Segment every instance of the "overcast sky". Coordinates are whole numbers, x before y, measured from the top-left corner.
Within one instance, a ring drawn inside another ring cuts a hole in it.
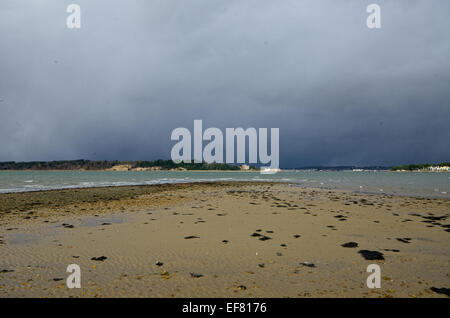
[[[193,119],[203,119],[203,127],[255,127],[280,128],[280,167],[294,167],[316,165],[391,165],[405,163],[450,161],[450,1],[446,0],[308,0],[26,0],[0,0],[0,161],[79,159],[151,160],[161,158],[169,159],[172,146],[170,135],[173,128],[185,126],[193,131]],[[71,3],[78,3],[82,8],[81,29],[71,30],[66,27],[66,6]],[[381,29],[371,30],[366,27],[366,6],[377,2],[381,7]]]

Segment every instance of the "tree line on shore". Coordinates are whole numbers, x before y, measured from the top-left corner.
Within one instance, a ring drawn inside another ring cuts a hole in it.
[[[132,169],[137,168],[146,168],[159,167],[163,170],[179,169],[182,168],[188,170],[240,170],[240,166],[223,163],[183,163],[185,162],[176,163],[171,160],[140,161],[127,161],[87,160],[81,159],[79,160],[44,161],[18,162],[11,161],[7,162],[0,162],[0,170],[103,170],[110,169],[118,165],[129,165]]]

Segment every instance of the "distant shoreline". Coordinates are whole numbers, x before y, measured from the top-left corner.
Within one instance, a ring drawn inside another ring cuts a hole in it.
[[[91,172],[162,172],[160,171],[169,172],[235,172],[255,172],[259,174],[260,170],[254,169],[245,170],[237,169],[222,170],[214,169],[193,170],[188,169],[184,170],[173,170],[169,169],[151,170],[123,170],[101,169],[0,169],[0,173],[3,172],[13,172],[38,171],[59,172],[68,171]],[[330,167],[332,168],[312,169],[286,168],[280,169],[279,173],[280,172],[293,171],[339,171],[362,172],[374,172],[381,171],[385,172],[404,173],[441,173],[450,172],[450,170],[441,171],[427,170],[403,170],[381,169],[358,169],[357,171],[353,169],[337,169]]]
[[[259,168],[243,164],[241,165],[222,163],[215,163],[198,162],[186,163],[184,162],[176,163],[171,160],[137,161],[125,161],[89,160],[82,159],[78,160],[41,161],[21,162],[10,161],[6,162],[0,162],[0,171],[11,170],[15,170],[19,171],[26,170],[37,171],[46,170],[85,170],[102,171],[106,170],[121,171],[135,171],[180,170],[200,170],[237,171],[242,170],[246,171],[253,170],[259,170]]]
[[[77,171],[82,172],[255,172],[259,174],[260,170],[251,169],[251,170],[212,170],[204,169],[206,170],[171,170],[167,169],[155,170],[122,170],[100,169],[43,169],[6,169],[4,170],[0,170],[0,173],[9,171],[12,172],[38,171],[45,172],[43,171],[52,172]],[[296,170],[294,169],[281,169],[281,171],[288,170]]]

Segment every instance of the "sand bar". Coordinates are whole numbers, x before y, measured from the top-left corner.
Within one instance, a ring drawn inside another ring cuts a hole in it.
[[[348,192],[301,188],[281,183],[227,182],[170,185],[91,188],[4,194],[0,194],[0,297],[333,297],[448,297],[436,292],[436,288],[450,288],[450,249],[449,230],[450,200],[362,194]],[[67,266],[73,263],[81,265],[82,289],[68,289],[65,283]],[[368,264],[379,264],[382,272],[382,285],[380,289],[369,289],[366,285]],[[360,251],[381,252],[382,260],[366,260]]]

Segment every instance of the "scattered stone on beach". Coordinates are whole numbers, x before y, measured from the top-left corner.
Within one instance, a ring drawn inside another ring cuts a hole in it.
[[[248,288],[244,285],[239,285],[237,288],[237,289],[243,291],[241,290],[245,290]]]
[[[358,247],[358,243],[354,242],[348,242],[341,245],[343,247],[349,248],[353,248]]]
[[[62,278],[53,278],[53,281],[61,281],[64,279]]]
[[[315,264],[314,264],[310,262],[305,261],[305,262],[300,263],[300,265],[302,265],[306,267],[314,268],[316,267]]]
[[[399,252],[401,251],[397,249],[383,249],[384,251]]]
[[[61,225],[65,228],[74,228],[74,225],[69,224],[65,223],[64,223]]]
[[[226,244],[230,241],[227,240],[222,240],[222,243]]]
[[[284,255],[280,252],[277,252],[276,254],[277,256],[281,256]]]
[[[397,238],[397,240],[403,243],[410,243],[411,238]]]
[[[292,236],[295,238],[299,238],[302,236],[297,234]]]
[[[198,273],[190,272],[190,276],[193,278],[199,278],[205,276],[203,275]]]
[[[14,270],[2,269],[4,270],[0,270],[0,273],[9,273],[14,272]]]
[[[430,289],[434,292],[439,294],[443,294],[447,296],[450,296],[450,288],[441,288],[431,287]]]
[[[165,264],[162,262],[158,261],[154,264],[157,266],[162,266]]]
[[[265,266],[265,264],[263,263],[261,263],[257,265],[261,268],[264,268]]]
[[[102,256],[98,257],[92,257],[91,260],[98,261],[103,261],[107,259],[107,257],[105,256]]]
[[[258,237],[263,236],[261,234],[254,232],[256,233],[251,234],[251,237]]]
[[[361,250],[357,252],[362,255],[366,260],[384,260],[384,258],[383,253],[376,251],[365,250]]]
[[[435,221],[446,220],[447,218],[447,216],[423,216],[421,217],[428,220]]]
[[[187,236],[183,238],[185,239],[195,239],[200,237],[192,235],[191,236]]]
[[[104,226],[105,225],[111,225],[111,223],[105,222],[104,223],[100,224]]]
[[[264,241],[272,239],[272,238],[267,236],[263,236],[259,238],[259,240]]]
[[[164,271],[160,273],[160,277],[161,276],[166,279],[170,279],[170,275],[169,272],[165,271]]]

